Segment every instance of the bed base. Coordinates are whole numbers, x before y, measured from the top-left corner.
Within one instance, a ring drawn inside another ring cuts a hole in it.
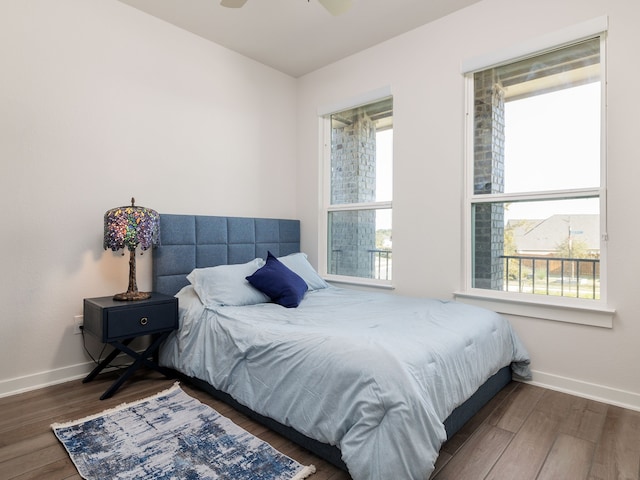
[[[294,429],[255,412],[237,401],[229,394],[215,388],[205,381],[194,377],[178,374],[183,380],[208,393],[217,399],[231,406],[236,410],[308,450],[312,453],[344,471],[349,471],[341,457],[341,453],[338,447],[323,443],[308,437]],[[448,440],[456,433],[492,398],[510,382],[512,378],[510,366],[506,366],[491,377],[468,399],[454,410],[444,423]]]
[[[505,366],[481,385],[475,393],[461,405],[456,408],[444,422],[445,430],[447,434],[447,439],[451,438],[483,407],[501,390],[512,381],[512,374],[510,366]]]

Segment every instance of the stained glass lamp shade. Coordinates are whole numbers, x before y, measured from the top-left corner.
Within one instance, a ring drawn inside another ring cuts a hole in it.
[[[144,251],[159,243],[159,215],[156,211],[143,207],[135,206],[135,199],[131,198],[131,206],[118,207],[108,210],[104,216],[104,249],[115,251],[125,248],[129,250],[129,282],[127,291],[113,296],[114,300],[128,301],[145,299],[151,296],[151,292],[139,292],[136,280],[136,264],[135,251],[138,246]]]

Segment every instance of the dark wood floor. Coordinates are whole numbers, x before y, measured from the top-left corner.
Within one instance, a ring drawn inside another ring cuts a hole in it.
[[[511,383],[442,448],[432,480],[534,479],[541,480],[600,480],[613,479],[640,480],[640,413],[524,384]],[[0,399],[0,479],[80,479],[65,451],[50,429],[50,424],[79,418],[150,395],[170,386],[173,382],[154,373],[142,372],[124,385],[113,398],[103,401],[97,399],[114,379],[114,374],[104,374],[86,385],[76,381]],[[315,464],[317,471],[312,480],[349,480],[350,476],[330,465],[214,399],[207,394],[182,383],[183,389],[302,464]]]

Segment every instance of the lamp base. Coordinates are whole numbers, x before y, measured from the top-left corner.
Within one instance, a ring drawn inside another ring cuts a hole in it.
[[[137,292],[139,291],[132,292],[128,291],[128,292],[121,293],[114,295],[113,300],[120,301],[132,301],[143,300],[147,299],[151,297],[151,292]]]

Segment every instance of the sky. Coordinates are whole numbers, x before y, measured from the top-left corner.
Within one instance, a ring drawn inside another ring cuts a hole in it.
[[[600,83],[596,82],[547,94],[509,102],[505,105],[505,192],[510,193],[540,190],[556,190],[570,188],[600,187]],[[597,199],[585,199],[580,201],[554,202],[514,203],[510,205],[507,214],[508,218],[546,218],[554,213],[599,213],[599,203]]]
[[[376,201],[392,201],[393,168],[393,128],[376,133]],[[376,218],[376,229],[392,229],[392,210],[378,210]]]

